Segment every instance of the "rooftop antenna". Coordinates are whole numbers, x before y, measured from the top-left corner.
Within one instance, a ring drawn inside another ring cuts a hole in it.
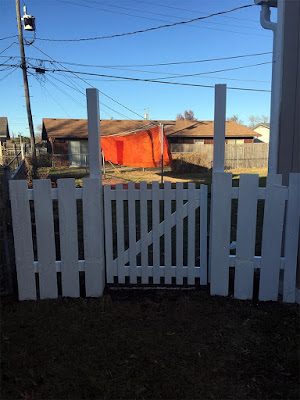
[[[149,107],[147,107],[147,110],[145,114],[144,113],[144,118],[145,120],[149,120]]]

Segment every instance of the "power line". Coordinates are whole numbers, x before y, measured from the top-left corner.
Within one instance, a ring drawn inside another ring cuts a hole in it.
[[[167,28],[179,25],[188,24],[192,22],[207,19],[212,17],[229,13],[233,12],[237,10],[248,8],[254,6],[254,4],[249,4],[234,8],[229,10],[217,12],[209,15],[195,18],[189,20],[172,23],[159,26],[131,32],[124,33],[105,36],[92,37],[88,38],[68,39],[61,39],[37,38],[36,40],[50,41],[55,42],[74,42],[83,41],[98,40],[107,39],[132,35],[152,31],[164,28]]]
[[[67,72],[69,72],[73,74],[90,86],[93,87],[95,87],[89,83],[75,74],[77,73],[73,71],[73,72],[68,69],[63,65],[59,62],[56,61],[50,56],[36,46],[35,45],[31,45],[43,54],[50,58],[52,61],[62,66],[66,71]],[[131,112],[140,117],[144,119],[145,118],[133,110],[124,105],[113,98],[102,91],[98,89],[101,94],[113,101],[117,104],[121,106]]]
[[[198,73],[194,74],[186,74],[174,76],[171,76],[159,78],[156,79],[170,79],[184,77],[193,77],[202,75],[206,74],[223,72],[227,71],[231,71],[241,69],[259,66],[273,63],[271,60],[270,62],[266,62],[248,65],[230,68],[218,70],[207,72]]]
[[[183,64],[204,63],[209,62],[229,60],[242,58],[249,57],[253,57],[265,55],[272,54],[271,50],[270,52],[255,53],[249,54],[232,56],[216,58],[196,60],[186,61],[182,61],[165,63],[143,64],[116,65],[104,65],[90,64],[78,63],[63,61],[56,61],[57,63],[69,65],[88,67],[103,68],[118,68],[122,67],[126,68],[133,67],[144,67],[161,66],[178,65]],[[42,61],[48,61],[50,60],[41,59],[37,58],[27,57],[27,59]],[[17,58],[19,56],[10,56],[13,58]]]
[[[73,71],[66,71],[58,69],[54,69],[52,70],[48,69],[44,69],[45,71],[50,72],[68,72],[74,74],[105,77],[111,78],[128,80],[132,81],[136,81],[149,82],[165,84],[178,85],[184,86],[199,87],[213,88],[216,86],[211,85],[193,84],[189,83],[175,82],[164,81],[151,79],[145,79],[139,78],[125,77],[110,75],[93,73],[89,72]],[[227,89],[232,90],[250,91],[259,92],[270,92],[270,90],[260,89],[247,88],[233,87],[227,87]],[[34,67],[30,67],[28,68],[33,68],[34,70]]]
[[[18,35],[13,35],[11,36],[0,38],[0,41],[9,39],[18,37]]]
[[[16,71],[16,69],[20,66],[16,66],[16,67],[9,72],[9,73],[2,77],[1,77],[0,81],[2,81],[11,74],[15,71]]]
[[[17,42],[13,42],[3,50],[0,52],[0,56],[2,54],[16,43]]]
[[[110,13],[118,14],[119,15],[123,15],[155,21],[172,23],[173,21],[162,19],[147,17],[144,15],[140,15],[127,13],[120,11],[113,10],[101,7],[93,6],[89,6],[85,4],[80,3],[80,4],[67,0],[56,0],[62,3],[66,3],[80,7],[95,9]],[[191,28],[205,29],[214,30],[223,32],[240,33],[238,34],[254,35],[262,37],[263,36],[267,37],[269,35],[263,35],[259,34],[236,31],[225,29],[219,29],[205,26],[201,25],[201,26],[192,25]],[[142,10],[110,4],[100,2],[91,0],[82,0],[88,3],[99,5],[103,5],[107,7],[111,7],[116,8],[119,10],[121,9],[134,11],[145,14],[146,13]],[[153,14],[163,16],[170,18],[176,18],[181,20],[181,17],[176,16],[172,15],[168,15],[155,12],[147,11],[147,14]],[[231,23],[230,27],[234,27],[251,29],[253,32],[253,27],[250,27],[238,25],[232,25]],[[211,22],[208,24],[219,25],[224,25],[228,27],[228,24],[217,22]],[[255,29],[259,30],[258,28],[254,28]]]
[[[197,13],[207,15],[207,14],[194,10],[188,10],[188,9],[171,6],[165,5],[161,3],[157,4],[158,3],[153,3],[148,1],[138,0],[132,0],[139,3],[143,3],[151,5],[155,5],[155,6],[178,10],[182,11],[186,11],[192,13]],[[224,18],[236,19],[241,20],[252,22],[259,22],[259,21],[248,19],[236,17],[230,16],[224,16]]]

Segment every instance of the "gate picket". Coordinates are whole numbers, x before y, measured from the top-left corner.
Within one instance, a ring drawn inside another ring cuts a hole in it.
[[[69,179],[58,179],[57,183],[58,189],[58,200],[59,222],[60,243],[61,257],[62,292],[62,296],[73,297],[79,297],[80,293],[79,282],[78,259],[78,243],[77,220],[77,211],[75,195],[75,181],[74,177]]]
[[[130,284],[136,284],[137,282],[136,254],[136,212],[134,192],[135,190],[135,183],[129,181],[128,186],[128,217],[129,223],[128,221],[129,227],[129,249],[130,257],[129,255],[130,269]]]
[[[153,242],[153,284],[160,284],[160,246],[159,223],[159,184],[157,181],[152,183],[152,220]]]
[[[183,227],[183,182],[177,182],[176,185],[176,284],[181,285],[183,284]]]
[[[171,221],[171,183],[172,182],[168,181],[164,183],[164,253],[165,275],[165,284],[172,284],[172,257],[171,248],[172,250],[171,241],[171,228],[172,230]]]
[[[37,249],[39,268],[39,278],[40,298],[42,299],[58,297],[58,292],[56,266],[56,256],[54,231],[53,210],[53,206],[51,190],[51,182],[49,179],[33,180],[34,211],[35,215],[37,242]]]
[[[147,182],[143,181],[140,184],[140,224],[141,246],[141,260],[142,276],[141,280],[143,284],[147,284],[149,275],[148,268],[148,245],[147,241],[148,227],[148,222],[147,191]]]

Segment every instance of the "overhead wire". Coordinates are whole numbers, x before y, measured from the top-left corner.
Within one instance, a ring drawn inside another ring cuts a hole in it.
[[[3,50],[0,52],[0,56],[2,54],[7,50],[13,46],[16,42],[13,42]]]
[[[88,3],[99,5],[103,5],[107,7],[112,7],[117,8],[118,11],[105,8],[102,7],[90,6],[80,3],[74,3],[74,1],[66,0],[56,0],[61,3],[65,3],[77,6],[86,8],[97,9],[105,12],[112,13],[120,15],[124,15],[133,17],[162,22],[172,23],[173,21],[168,20],[164,19],[153,18],[142,15],[132,14],[120,11],[119,10],[120,9],[130,10],[145,14],[145,12],[141,10],[111,4],[103,3],[91,0],[82,0]],[[225,29],[219,29],[201,25],[202,26],[191,25],[192,28],[202,29],[206,29],[224,32],[228,32],[242,34],[260,36],[260,37],[264,36],[266,37],[269,35],[264,35],[246,32],[236,31]],[[148,11],[147,14],[152,14],[164,16],[171,18],[181,19],[181,17],[153,12]],[[241,28],[251,29],[253,32],[253,27],[247,27],[239,25],[231,25],[230,26]],[[210,22],[210,24],[217,25],[224,25],[228,27],[228,24]]]
[[[9,36],[1,38],[0,37],[0,41],[9,39],[18,37],[18,35],[11,35],[13,36]]]
[[[9,73],[4,76],[0,78],[0,81],[2,81],[15,71],[19,66],[16,66],[16,67],[9,72]]]
[[[247,5],[239,6],[229,10],[221,11],[204,16],[195,18],[188,20],[175,22],[162,25],[134,31],[130,32],[123,33],[104,36],[99,36],[86,38],[68,39],[41,38],[37,38],[37,40],[45,41],[60,42],[76,42],[83,41],[100,40],[126,36],[138,34],[156,30],[175,26],[188,24],[192,22],[198,21],[225,14],[229,13],[254,6],[254,4],[249,4]]]
[[[199,87],[214,88],[214,86],[212,85],[194,84],[190,83],[178,82],[172,82],[161,80],[138,78],[120,76],[101,74],[94,73],[90,72],[76,71],[71,71],[69,70],[65,72],[68,72],[74,74],[105,77],[119,79],[134,81],[151,82],[156,83],[186,86]],[[250,91],[259,92],[270,92],[270,90],[260,89],[249,88],[233,87],[227,87],[227,89],[232,90]],[[50,72],[60,72],[64,70],[56,69],[51,70],[49,69],[44,69],[45,71]],[[34,67],[30,67],[28,68],[32,68]]]
[[[154,5],[160,7],[168,8],[170,9],[174,9],[182,11],[186,11],[192,13],[197,13],[207,15],[206,13],[200,12],[197,10],[190,10],[188,9],[171,6],[166,5],[161,2],[159,3],[155,3],[147,1],[139,0],[132,0],[139,3],[141,3],[148,4],[153,6]],[[228,16],[223,16],[223,18],[235,19],[247,21],[252,22],[258,22],[260,21],[248,19],[238,17]]]
[[[165,63],[143,64],[116,65],[103,65],[91,64],[77,63],[65,61],[55,61],[58,63],[69,65],[88,67],[103,68],[116,68],[125,67],[123,68],[130,67],[141,67],[164,66],[186,64],[201,63],[219,61],[237,59],[241,58],[259,56],[265,55],[272,54],[272,50],[268,52],[256,53],[240,55],[224,57],[207,59],[196,60],[186,61],[171,62]],[[42,61],[49,61],[48,59],[44,59],[29,57],[25,57],[28,59]],[[9,56],[12,58],[20,58],[20,56]],[[5,57],[4,55],[0,57]]]
[[[115,99],[108,95],[102,91],[98,89],[101,94],[113,101],[117,104],[121,106],[134,114],[144,119],[145,118],[133,110],[121,103]],[[76,73],[71,71],[68,69],[63,65],[55,60],[50,56],[36,46],[35,45],[31,45],[43,54],[50,58],[52,61],[62,66],[66,71],[71,73],[75,75],[73,76],[77,76],[77,74]],[[94,88],[94,86],[80,77],[77,77],[80,79],[85,83],[91,87]]]

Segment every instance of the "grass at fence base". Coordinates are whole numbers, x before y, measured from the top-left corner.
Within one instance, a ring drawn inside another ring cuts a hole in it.
[[[208,399],[297,399],[299,384],[298,344],[299,340],[299,310],[298,306],[275,303],[255,303],[238,301],[227,298],[210,297],[206,291],[196,291],[124,290],[108,292],[102,299],[65,299],[2,304],[2,338],[1,342],[2,398],[7,400],[14,399],[38,400],[45,399]]]

